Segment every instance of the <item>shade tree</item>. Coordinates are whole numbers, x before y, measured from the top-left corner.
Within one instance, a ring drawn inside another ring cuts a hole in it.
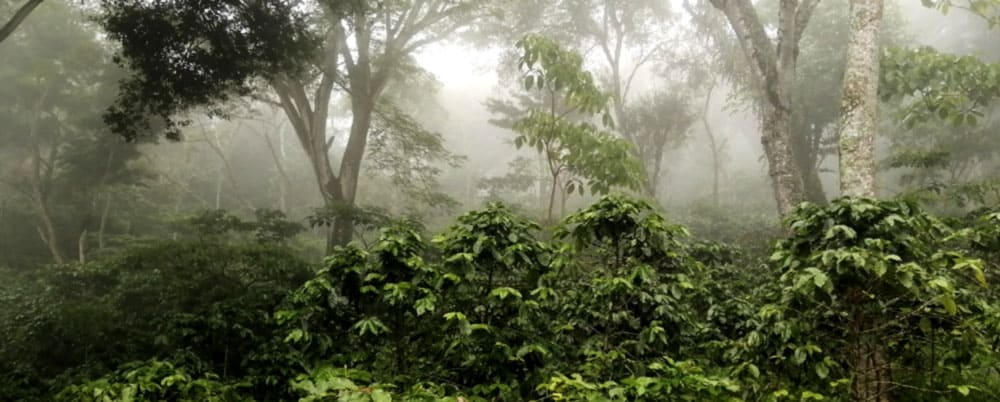
[[[482,1],[322,2],[303,4],[286,1],[202,3],[184,0],[154,3],[129,0],[103,1],[102,27],[121,45],[120,59],[132,72],[115,107],[110,110],[106,118],[116,131],[131,138],[152,127],[162,126],[174,137],[185,120],[174,118],[199,106],[221,115],[218,105],[236,96],[267,95],[266,88],[277,97],[273,102],[282,108],[308,158],[324,203],[354,205],[357,199],[358,183],[378,105],[387,87],[398,80],[413,66],[411,56],[423,46],[441,40],[470,24]],[[345,145],[339,159],[329,155],[336,138],[329,130],[330,112],[335,92],[343,91],[349,102],[351,125],[342,141]],[[334,220],[327,240],[330,247],[350,241],[352,230],[349,216]],[[206,13],[220,17],[210,20],[199,17]]]

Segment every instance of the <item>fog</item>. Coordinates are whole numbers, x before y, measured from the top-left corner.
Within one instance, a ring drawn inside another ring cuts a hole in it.
[[[874,247],[885,239],[830,244],[840,231],[868,237],[866,230],[836,220],[864,216],[869,201],[891,216],[914,214],[912,228],[927,245],[961,242],[962,267],[995,267],[986,232],[977,216],[1000,206],[1000,28],[1000,2],[989,0],[849,0],[388,0],[382,1],[0,0],[0,283],[0,337],[18,338],[0,349],[0,401],[73,400],[82,380],[123,381],[125,363],[170,361],[183,375],[198,372],[239,389],[245,381],[259,401],[306,397],[300,365],[316,380],[320,360],[334,368],[357,363],[366,374],[346,374],[370,400],[398,385],[439,384],[432,392],[460,401],[545,399],[564,391],[577,370],[598,385],[615,359],[635,359],[634,377],[665,366],[641,349],[674,335],[686,341],[713,332],[717,339],[657,344],[658,358],[691,349],[691,373],[725,377],[714,386],[742,382],[741,400],[761,400],[800,389],[797,374],[775,374],[781,383],[748,385],[747,373],[772,365],[751,359],[744,336],[777,324],[755,315],[778,295],[805,291],[772,288],[803,268],[831,270],[800,281],[830,294],[831,305],[854,299],[829,289],[836,275],[821,247]],[[502,316],[503,307],[474,304],[490,298],[540,301],[550,285],[576,297],[604,285],[573,281],[606,274],[628,287],[657,286],[655,307],[629,299],[588,300],[595,305],[642,305],[642,315],[700,291],[712,323],[663,325],[663,317],[620,318],[642,328],[642,341],[579,334],[620,325],[618,313],[567,324],[536,343],[504,344],[489,325],[553,320],[572,309],[561,304],[534,318]],[[422,327],[434,298],[481,280],[489,283],[448,301],[476,308],[447,319],[470,328],[442,351],[444,371],[476,366],[467,383],[452,371],[430,379],[431,364],[404,362],[445,327]],[[807,341],[773,333],[788,350],[766,351],[820,375],[822,383],[858,377],[856,361],[829,363]],[[235,323],[215,339],[198,333],[233,317],[211,321],[200,308],[210,305],[221,316],[230,302],[267,323],[243,333]],[[867,258],[901,266],[939,267],[944,255],[885,246]],[[272,346],[287,360],[263,366],[296,366],[277,374],[243,355],[230,359],[227,344],[238,336],[265,361]],[[306,314],[302,299],[355,320],[342,328]],[[937,288],[887,287],[936,300],[908,305],[918,312],[944,300]],[[561,336],[576,342],[564,352],[587,361],[553,366]],[[359,353],[334,348],[336,341],[307,331],[319,329],[351,339]],[[954,299],[945,312],[919,321],[919,327],[952,322]],[[999,359],[955,351],[962,364],[995,364]],[[655,267],[661,280],[645,281],[624,267]],[[208,400],[190,390],[147,400]],[[46,350],[78,333],[88,338],[48,356]],[[503,359],[476,355],[498,345],[518,352]],[[829,400],[890,401],[859,398],[854,387]],[[520,363],[498,381],[488,367]],[[392,286],[412,280],[425,299]],[[141,340],[106,347],[97,341],[106,337]],[[499,338],[468,347],[478,330]],[[933,372],[915,390],[943,386]],[[123,385],[110,401],[143,388]],[[873,359],[893,359],[889,350],[876,348]],[[942,395],[971,388],[954,381]],[[870,329],[918,327],[900,318],[900,323]],[[616,355],[612,343],[639,347]],[[420,306],[399,314],[397,302]],[[368,319],[389,311],[396,321]],[[120,322],[96,330],[87,323]],[[954,236],[935,225],[955,225]],[[621,251],[624,238],[636,254]]]
[[[761,146],[760,120],[746,80],[746,60],[734,43],[726,43],[727,28],[717,13],[702,21],[692,9],[680,2],[651,4],[635,15],[634,37],[623,36],[621,68],[629,72],[650,47],[658,46],[656,53],[636,69],[624,105],[633,104],[644,96],[662,91],[679,93],[693,119],[677,134],[682,138],[663,147],[656,193],[650,199],[683,222],[692,210],[711,203],[713,161],[705,122],[712,129],[721,157],[719,173],[719,212],[733,215],[752,214],[776,218],[766,157]],[[597,41],[580,32],[554,32],[574,24],[573,13],[552,2],[550,21],[519,15],[515,8],[496,11],[479,25],[433,41],[413,52],[414,67],[427,72],[396,80],[390,89],[404,104],[403,109],[430,132],[440,133],[445,151],[463,159],[451,166],[441,161],[412,162],[435,169],[413,186],[452,197],[457,203],[447,208],[424,208],[408,202],[389,171],[374,172],[367,161],[358,186],[358,205],[371,204],[400,213],[410,211],[440,218],[442,222],[487,201],[483,180],[506,176],[517,157],[539,159],[537,152],[514,147],[515,132],[490,122],[499,116],[487,106],[490,100],[510,99],[522,87],[516,64],[518,36],[534,32],[548,33],[559,40],[577,37],[564,45],[583,56],[583,66],[608,92],[609,64]],[[194,123],[181,127],[181,141],[165,140],[154,134],[139,134],[138,156],[130,156],[127,163],[143,171],[143,177],[116,191],[134,192],[122,203],[142,203],[161,214],[165,207],[178,215],[156,224],[169,226],[168,221],[203,208],[226,209],[243,215],[260,208],[278,208],[301,220],[324,202],[307,158],[274,94],[259,90],[255,96],[231,98],[223,117],[204,117],[205,104],[182,112]],[[931,46],[943,52],[980,57],[989,63],[998,55],[994,34],[983,19],[961,9],[946,13],[911,2],[893,2],[888,5],[886,30],[894,46]],[[37,49],[47,40],[58,40],[51,31],[46,37],[43,25],[60,13],[76,20],[80,30],[91,32],[106,61],[118,46],[96,24],[83,22],[101,11],[97,8],[58,4],[42,8],[2,45],[6,61],[31,56],[37,64],[59,66],[63,70],[78,68],[61,61],[73,53],[47,54]],[[812,23],[802,42],[802,64],[837,62],[845,41],[828,30],[846,30],[846,15],[841,7],[823,4],[818,11],[824,20]],[[351,101],[346,92],[334,90],[327,137],[332,139],[331,162],[335,172],[351,130]],[[16,165],[30,149],[7,145],[5,155],[4,203],[30,207],[30,197],[21,200]],[[837,154],[826,145],[815,160],[825,199],[837,197]],[[886,196],[913,189],[898,184],[899,170],[879,175]],[[2,222],[8,238],[32,223],[28,211],[20,223]],[[819,79],[837,82],[837,69],[816,68],[799,74],[825,74]],[[570,209],[588,204],[595,194],[567,197]],[[888,135],[880,140],[879,154],[886,159],[894,150]],[[23,110],[29,106],[8,95],[8,110]],[[706,97],[705,73],[714,77],[711,100]],[[543,207],[537,202],[524,205],[529,213],[539,214]],[[18,129],[8,125],[5,142],[12,143]],[[833,120],[824,118],[820,131],[833,132]],[[804,104],[805,108],[836,106],[833,94],[826,101],[830,106]],[[101,108],[94,108],[86,118],[99,119]],[[67,80],[74,71],[58,71]],[[507,202],[525,203],[524,196]],[[31,74],[23,69],[7,74]],[[817,90],[837,91],[836,86]],[[620,131],[621,123],[608,132]],[[807,80],[802,90],[809,93]]]

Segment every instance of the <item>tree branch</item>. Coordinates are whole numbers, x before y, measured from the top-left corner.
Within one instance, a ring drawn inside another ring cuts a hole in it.
[[[0,28],[0,42],[2,42],[13,33],[16,29],[29,15],[33,10],[43,2],[43,0],[28,0],[15,14],[11,19]]]
[[[738,39],[742,49],[754,68],[755,74],[763,94],[774,107],[787,109],[787,105],[783,105],[778,89],[778,75],[777,58],[775,46],[768,37],[763,25],[750,0],[710,0],[711,4],[724,13]]]

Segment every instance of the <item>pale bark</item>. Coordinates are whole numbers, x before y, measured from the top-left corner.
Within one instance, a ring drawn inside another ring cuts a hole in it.
[[[41,238],[47,245],[54,261],[61,264],[65,261],[62,253],[59,236],[54,221],[50,203],[50,190],[55,167],[55,161],[58,154],[58,135],[52,142],[46,155],[42,154],[39,136],[39,126],[42,116],[42,109],[52,88],[46,88],[35,104],[34,116],[29,128],[29,134],[32,146],[32,171],[29,177],[31,191],[30,196],[31,202],[38,218],[37,229]]]
[[[871,197],[876,196],[875,181],[875,172],[876,168],[874,148],[877,128],[880,33],[880,28],[883,9],[883,0],[851,0],[851,17],[846,66],[841,99],[841,123],[839,127],[840,187],[842,196]]]
[[[590,34],[596,40],[611,74],[611,98],[616,124],[616,131],[632,144],[634,155],[643,162],[645,176],[643,182],[643,191],[656,200],[660,178],[662,161],[666,139],[655,141],[651,148],[635,135],[628,119],[629,108],[627,103],[635,78],[642,67],[651,62],[662,51],[661,44],[649,49],[642,49],[630,66],[626,66],[625,57],[626,43],[634,38],[633,33],[628,30],[624,19],[642,11],[629,9],[629,2],[604,1],[601,23],[590,21],[591,30]]]
[[[98,250],[103,250],[105,247],[105,234],[108,218],[110,214],[110,210],[112,203],[112,198],[110,194],[107,194],[105,198],[105,203],[100,217],[98,233],[97,237],[98,241]]]
[[[796,205],[804,200],[802,173],[795,160],[791,124],[792,104],[791,100],[796,71],[801,36],[811,17],[819,0],[780,0],[777,41],[773,42],[769,37],[751,1],[747,0],[710,0],[713,5],[724,13],[751,68],[753,85],[759,94],[762,137],[761,141],[768,164],[769,172],[779,213],[785,215]]]
[[[883,0],[851,0],[850,7],[851,18],[846,67],[843,83],[841,106],[841,123],[839,127],[840,184],[842,196],[871,197],[876,196],[875,181],[875,160],[874,145],[877,128],[880,33],[880,27],[883,9]],[[862,316],[855,319],[855,337],[850,349],[851,368],[853,376],[852,387],[852,400],[859,402],[887,402],[892,400],[887,384],[891,383],[891,366],[882,340],[862,336],[871,327],[882,324]]]
[[[214,209],[219,210],[222,208],[221,202],[222,196],[222,190],[224,181],[223,176],[220,171],[220,173],[217,178],[215,193]]]
[[[723,169],[722,162],[722,153],[725,146],[725,141],[718,140],[711,126],[709,116],[709,112],[715,86],[714,82],[708,88],[702,110],[702,122],[710,148],[712,160],[712,202],[714,207],[718,208],[720,205],[720,178]]]
[[[263,136],[278,174],[278,208],[280,211],[287,212],[287,200],[288,192],[291,187],[291,180],[284,166],[284,161],[286,157],[284,141],[284,131],[282,127],[278,127],[278,147],[276,148],[272,142],[269,132],[264,132]]]
[[[44,1],[42,0],[29,0],[16,11],[16,12],[0,29],[0,42],[2,42],[10,36],[17,28],[34,10],[38,6]]]
[[[391,76],[406,57],[424,45],[441,40],[469,21],[441,24],[467,8],[469,4],[440,0],[417,1],[402,13],[388,6],[375,9],[359,7],[347,16],[327,15],[333,24],[327,35],[322,59],[318,62],[321,75],[311,98],[307,95],[306,88],[313,87],[290,77],[277,77],[270,82],[310,162],[321,194],[326,206],[355,206],[360,175],[376,104]],[[345,89],[351,100],[352,123],[339,169],[334,171],[329,153],[334,140],[327,137],[328,117],[333,86],[346,83]],[[328,233],[327,249],[348,243],[353,237],[354,226],[351,217],[340,215],[335,218]],[[345,74],[342,78],[338,65],[342,63]],[[346,26],[352,29],[349,36]]]
[[[77,242],[78,260],[80,264],[85,264],[87,260],[86,261],[87,238],[88,232],[85,228],[78,238]]]
[[[329,148],[333,143],[327,137],[327,121],[333,88],[338,75],[336,67],[340,50],[341,34],[340,30],[331,30],[327,35],[323,61],[320,63],[322,74],[311,103],[305,89],[307,85],[289,77],[279,77],[271,81],[271,86],[279,97],[281,107],[292,126],[302,148],[308,158],[325,205],[331,206],[344,201],[340,180],[333,170],[329,154]],[[334,229],[330,228],[327,237],[327,250],[330,251],[335,245],[347,243],[334,237]]]
[[[246,208],[250,210],[255,210],[256,208],[253,204],[245,198],[240,188],[234,171],[225,151],[222,147],[222,143],[217,131],[212,130],[212,138],[209,138],[208,130],[204,126],[203,122],[199,122],[199,126],[204,139],[209,146],[219,158],[221,163],[220,169],[224,174],[233,192],[233,196]]]

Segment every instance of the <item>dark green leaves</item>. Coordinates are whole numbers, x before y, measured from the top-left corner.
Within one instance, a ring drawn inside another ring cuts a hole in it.
[[[177,138],[183,121],[174,121],[174,115],[199,107],[215,107],[232,96],[250,94],[257,79],[271,80],[281,74],[295,74],[301,71],[299,67],[311,58],[318,44],[301,8],[295,9],[295,2],[280,0],[266,0],[246,2],[238,0],[215,1],[175,0],[150,2],[134,0],[103,0],[99,22],[112,40],[120,43],[121,49],[116,61],[135,75],[123,82],[118,100],[105,116],[105,120],[115,132],[132,139],[156,129],[165,131],[168,137]]]

